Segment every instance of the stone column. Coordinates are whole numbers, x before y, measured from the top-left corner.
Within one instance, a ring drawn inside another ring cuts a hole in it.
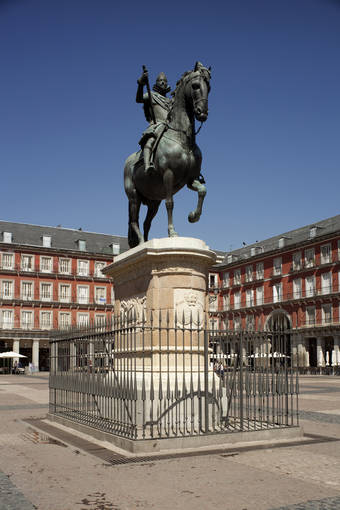
[[[308,347],[307,347],[309,342],[308,338],[304,338],[305,354],[305,366],[306,368],[310,367],[310,357]]]
[[[32,343],[32,362],[34,367],[38,372],[39,368],[39,340],[35,339],[34,339]]]
[[[297,347],[299,338],[298,336],[294,334],[291,338],[291,359],[292,367],[296,367],[298,366],[298,362]]]
[[[306,355],[305,357],[306,352],[304,339],[302,335],[300,335],[297,340],[298,340],[297,350],[298,362],[298,366],[304,368],[306,367]]]
[[[323,339],[322,337],[318,337],[317,340],[317,363],[318,367],[324,367],[325,365],[325,360],[324,353],[322,345],[323,343]]]
[[[20,339],[14,339],[13,342],[13,351],[17,353],[21,353],[19,352],[20,350]]]
[[[334,336],[334,348],[332,352],[332,366],[339,366],[340,364],[340,337],[338,336]]]

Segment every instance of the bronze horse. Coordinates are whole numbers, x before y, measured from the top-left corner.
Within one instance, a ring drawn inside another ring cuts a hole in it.
[[[143,160],[141,151],[131,154],[126,161],[124,171],[124,183],[125,191],[129,200],[129,220],[128,241],[131,248],[147,241],[151,223],[158,210],[161,201],[165,199],[168,219],[168,233],[169,237],[177,236],[173,223],[173,195],[186,185],[190,189],[198,193],[197,209],[189,213],[188,218],[189,222],[197,222],[201,215],[206,189],[201,172],[201,165],[202,157],[201,152],[195,141],[195,119],[201,122],[207,121],[208,113],[208,96],[210,89],[210,70],[197,62],[194,70],[184,73],[176,85],[173,101],[166,123],[166,129],[160,140],[155,143],[157,147],[154,157],[155,172],[151,175],[145,173]],[[144,237],[139,229],[139,213],[141,204],[145,204],[148,208],[144,224]]]

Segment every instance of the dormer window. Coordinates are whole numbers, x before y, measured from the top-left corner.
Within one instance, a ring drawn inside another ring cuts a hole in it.
[[[120,251],[120,245],[117,243],[113,243],[111,244],[112,250],[113,255],[119,255]]]
[[[78,247],[79,251],[86,251],[86,241],[84,240],[78,240],[77,243],[78,243]]]
[[[42,236],[42,241],[43,247],[47,247],[50,248],[51,246],[51,236]]]
[[[313,227],[311,227],[309,231],[309,237],[310,239],[315,237],[317,233],[317,227],[315,226]]]
[[[10,232],[3,232],[3,242],[8,243],[12,243],[12,233]]]

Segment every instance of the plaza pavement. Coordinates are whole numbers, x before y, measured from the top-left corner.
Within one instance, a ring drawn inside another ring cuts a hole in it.
[[[24,419],[44,417],[48,410],[48,374],[40,374],[33,376],[0,376],[0,510],[126,510],[141,509],[172,510],[176,509],[197,510],[214,508],[230,510],[321,510],[340,509],[340,378],[330,377],[302,377],[300,402],[301,424],[307,433],[322,436],[307,444],[255,450],[238,450],[228,454],[216,453],[205,455],[113,465],[76,447],[36,435]]]

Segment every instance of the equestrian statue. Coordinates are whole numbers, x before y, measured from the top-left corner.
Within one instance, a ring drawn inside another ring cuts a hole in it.
[[[198,193],[197,208],[188,215],[189,222],[197,222],[201,216],[203,203],[206,192],[205,182],[201,172],[202,154],[196,143],[195,119],[203,123],[208,118],[208,96],[210,89],[210,70],[197,61],[194,69],[183,74],[172,93],[172,98],[166,97],[170,89],[164,72],[159,74],[152,91],[150,89],[147,71],[143,65],[143,73],[138,82],[136,102],[143,104],[146,119],[149,123],[140,140],[141,150],[130,155],[125,162],[124,175],[124,186],[129,202],[129,221],[128,240],[130,248],[147,241],[152,221],[158,211],[161,201],[165,199],[168,219],[168,237],[177,236],[173,223],[173,195],[186,185],[190,189]],[[143,236],[139,227],[139,215],[141,203],[147,206],[147,212],[143,227]],[[146,93],[143,92],[146,85]]]

